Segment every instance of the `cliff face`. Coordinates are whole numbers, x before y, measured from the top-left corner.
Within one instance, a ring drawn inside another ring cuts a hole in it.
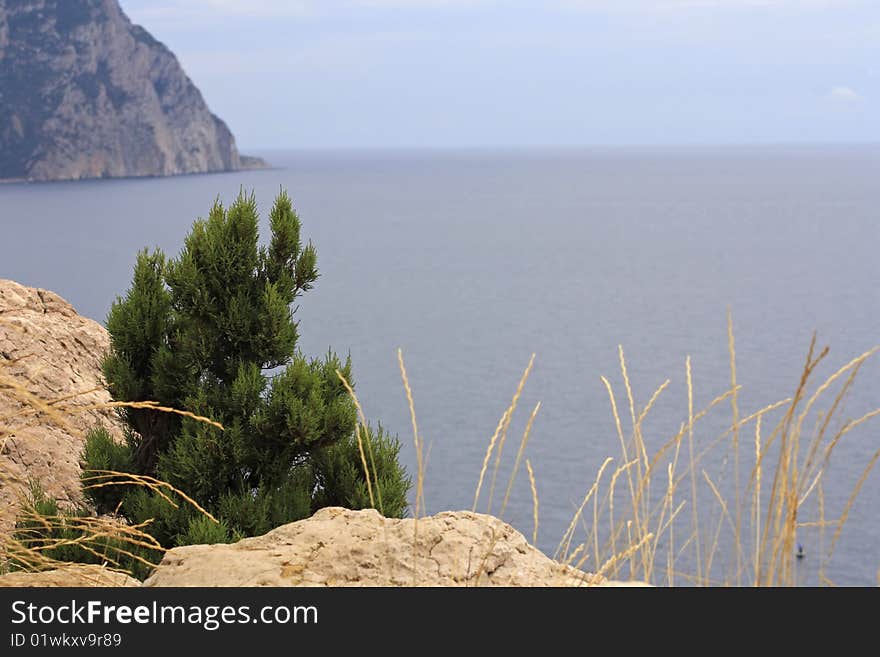
[[[175,56],[144,29],[131,23],[115,0],[0,0],[0,179],[58,180],[100,177],[145,176],[224,171],[265,166],[260,160],[239,156],[233,136],[224,122],[210,112],[198,89],[185,74]]]

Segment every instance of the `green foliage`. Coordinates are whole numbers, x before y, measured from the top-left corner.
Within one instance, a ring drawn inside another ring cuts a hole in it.
[[[230,531],[226,522],[222,520],[218,522],[215,522],[206,516],[199,516],[191,520],[185,533],[181,535],[178,541],[180,545],[208,544],[225,543],[230,542]]]
[[[116,443],[105,428],[100,426],[88,432],[83,451],[83,461],[89,464],[91,471],[82,474],[85,495],[95,506],[98,513],[112,513],[122,501],[125,491],[120,485],[112,485],[117,478],[102,474],[112,472],[130,472],[132,468],[132,455],[129,445]]]
[[[370,490],[363,475],[363,461],[366,460],[371,475],[370,482],[376,507],[387,517],[403,517],[407,510],[406,496],[411,486],[411,480],[398,461],[400,443],[398,439],[387,434],[380,424],[375,430],[370,426],[361,425],[361,440],[364,456],[362,460],[361,451],[356,436],[350,436],[322,452],[316,460],[316,468],[319,492],[316,496],[316,508],[327,506],[341,506],[352,509],[371,508]]]
[[[179,545],[180,536],[188,530],[190,522],[200,514],[179,496],[171,495],[165,498],[146,488],[133,486],[127,486],[121,511],[129,521],[134,524],[149,522],[145,529],[161,545],[166,548]]]
[[[310,467],[304,464],[294,469],[282,485],[275,488],[263,487],[254,494],[248,490],[229,491],[221,498],[219,506],[220,515],[228,519],[239,534],[246,536],[260,535],[292,519],[308,517],[311,513],[315,484]]]
[[[102,369],[114,400],[129,402],[151,401],[220,422],[223,429],[190,417],[145,408],[126,408],[120,411],[129,431],[125,444],[115,444],[107,433],[97,429],[89,434],[83,457],[86,470],[111,470],[155,477],[187,495],[218,519],[217,524],[172,492],[176,507],[153,491],[135,486],[109,486],[87,490],[88,496],[102,512],[117,509],[131,524],[153,519],[146,529],[164,546],[223,541],[263,533],[278,525],[305,517],[321,506],[334,503],[361,509],[371,504],[355,438],[356,409],[337,372],[351,382],[351,363],[330,352],[320,359],[307,359],[297,350],[298,322],[294,321],[292,303],[318,279],[315,248],[302,244],[300,221],[286,192],[279,193],[269,214],[270,238],[267,247],[259,244],[259,220],[255,198],[241,193],[228,209],[216,201],[207,218],[195,221],[177,258],[167,259],[161,251],[139,252],[130,289],[113,304],[106,320],[112,345]],[[403,516],[410,482],[398,460],[399,444],[380,429],[370,435],[378,485],[386,515]]]

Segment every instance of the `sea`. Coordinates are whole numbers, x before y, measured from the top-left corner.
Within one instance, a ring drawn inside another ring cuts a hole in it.
[[[880,144],[634,148],[264,151],[270,169],[209,175],[0,185],[0,277],[58,292],[84,315],[103,323],[112,302],[128,288],[137,250],[157,247],[174,257],[194,220],[206,216],[216,198],[228,204],[242,191],[256,196],[266,237],[269,210],[278,191],[287,190],[318,256],[319,280],[296,304],[302,353],[351,355],[355,388],[367,418],[399,436],[402,461],[416,480],[419,460],[400,362],[405,365],[422,452],[424,499],[420,514],[474,509],[503,517],[546,554],[619,577],[646,576],[642,562],[623,552],[634,535],[656,550],[649,579],[658,585],[753,584],[758,550],[778,556],[796,547],[772,545],[774,478],[780,447],[799,430],[797,537],[805,556],[789,559],[798,585],[875,586],[880,578],[880,468],[870,468],[880,448],[880,417],[861,418],[880,406],[880,353],[866,358],[849,384],[852,367],[819,388],[839,370],[880,343]],[[761,411],[796,395],[813,338],[815,356],[828,347],[796,402]],[[631,482],[652,467],[637,521],[632,521]],[[515,397],[516,406],[487,460],[487,448]],[[645,451],[630,443],[637,424]],[[820,439],[809,464],[809,446]]]

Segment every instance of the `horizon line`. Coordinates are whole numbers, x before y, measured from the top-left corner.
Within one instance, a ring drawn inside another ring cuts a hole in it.
[[[809,141],[779,140],[728,142],[675,142],[653,143],[649,142],[574,144],[467,144],[445,145],[309,145],[261,146],[255,145],[237,146],[239,153],[296,151],[319,152],[401,152],[424,151],[458,152],[467,151],[578,151],[591,149],[600,150],[626,150],[643,149],[648,150],[683,149],[787,148],[846,147],[880,147],[880,137],[870,140],[815,140]]]

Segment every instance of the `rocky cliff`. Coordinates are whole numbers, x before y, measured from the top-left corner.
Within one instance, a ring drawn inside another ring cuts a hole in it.
[[[0,179],[55,180],[103,177],[152,176],[224,171],[265,166],[261,160],[240,155],[228,126],[209,110],[199,90],[185,74],[173,53],[141,27],[132,24],[115,0],[0,0]]]
[[[21,494],[32,478],[64,507],[82,500],[79,459],[86,431],[99,422],[121,437],[121,428],[111,408],[93,408],[110,401],[109,393],[102,387],[100,361],[110,344],[108,332],[96,322],[78,315],[70,304],[52,292],[23,286],[13,281],[0,279],[0,541],[13,526]]]

